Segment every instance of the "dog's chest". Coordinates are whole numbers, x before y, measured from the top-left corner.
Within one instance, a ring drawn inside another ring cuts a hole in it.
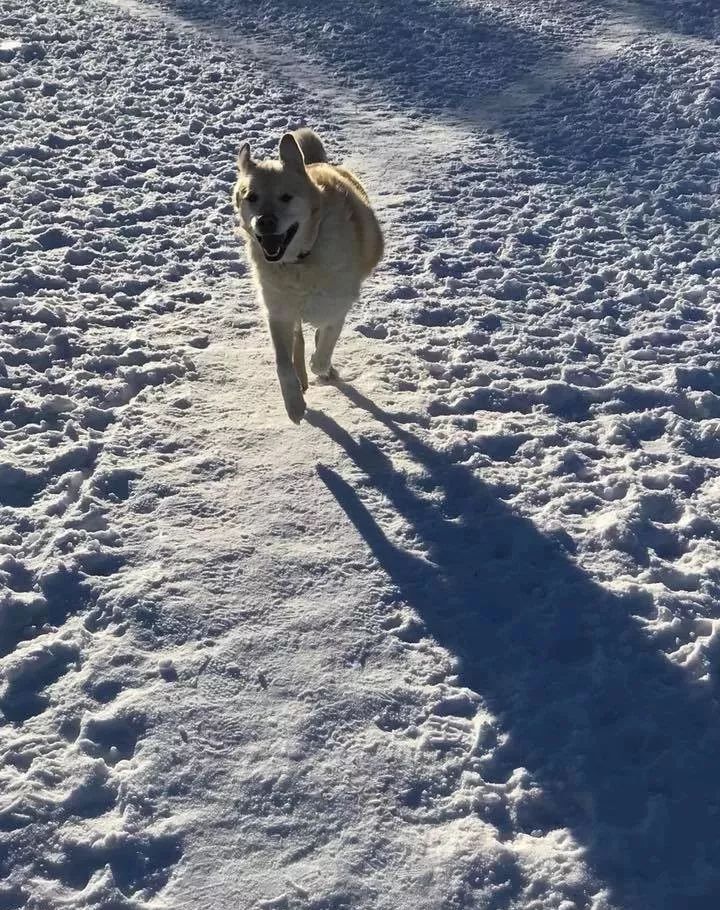
[[[304,262],[277,270],[270,276],[261,272],[258,276],[263,302],[270,316],[280,319],[301,319],[315,325],[322,325],[336,321],[344,316],[359,294],[359,280],[350,267],[327,268]]]

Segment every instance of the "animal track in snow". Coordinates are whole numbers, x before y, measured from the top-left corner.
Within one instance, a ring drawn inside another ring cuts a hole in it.
[[[97,879],[96,873],[108,867],[109,871],[110,887],[117,889],[116,905],[120,905],[123,896],[130,897],[141,891],[147,896],[157,893],[167,882],[173,867],[182,856],[182,847],[178,836],[170,834],[137,833],[122,831],[101,836],[91,843],[67,837],[59,842],[60,858],[45,862],[45,872],[76,893],[92,892],[93,879]]]
[[[20,723],[42,712],[48,706],[48,698],[42,694],[42,690],[57,680],[73,666],[77,666],[80,650],[76,643],[58,639],[40,647],[27,647],[12,659],[4,661],[2,669],[5,684],[0,695],[0,709],[9,722]]]
[[[111,764],[133,757],[139,737],[145,732],[146,722],[143,714],[135,711],[125,714],[114,713],[90,715],[85,718],[82,725],[78,744],[89,754],[99,756]]]

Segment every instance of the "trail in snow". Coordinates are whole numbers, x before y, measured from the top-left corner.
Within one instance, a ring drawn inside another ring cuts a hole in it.
[[[481,907],[541,910],[714,907],[719,890],[716,681],[718,610],[717,422],[718,132],[717,17],[708,3],[652,4],[359,3],[350,18],[341,6],[170,2],[165,12],[145,4],[46,3],[35,8],[0,0],[1,109],[11,117],[2,175],[3,413],[1,466],[3,622],[0,841],[5,907]],[[310,389],[308,421],[298,430],[285,422],[266,341],[232,231],[228,190],[240,138],[270,152],[284,128],[309,121],[368,180],[388,235],[388,256],[337,350],[344,382]]]

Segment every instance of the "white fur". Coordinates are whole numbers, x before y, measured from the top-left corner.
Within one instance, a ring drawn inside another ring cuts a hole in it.
[[[365,193],[357,178],[345,169],[326,164],[320,139],[309,130],[284,135],[280,145],[281,162],[253,162],[245,145],[238,159],[239,177],[233,196],[246,232],[247,248],[258,295],[265,309],[276,356],[278,379],[289,418],[298,423],[306,409],[303,393],[307,386],[302,325],[307,322],[316,327],[316,349],[309,363],[313,372],[322,377],[333,377],[332,355],[347,313],[358,298],[362,282],[372,271],[384,252],[382,234]],[[279,261],[269,261],[256,237],[258,218],[269,213],[275,218],[280,235],[296,223],[298,228]],[[306,167],[303,160],[303,150],[317,158]]]

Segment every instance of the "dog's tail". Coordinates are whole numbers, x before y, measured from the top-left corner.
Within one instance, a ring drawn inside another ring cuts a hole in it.
[[[306,127],[293,131],[293,135],[302,151],[305,162],[305,164],[324,163],[328,161],[322,141],[314,131]]]

